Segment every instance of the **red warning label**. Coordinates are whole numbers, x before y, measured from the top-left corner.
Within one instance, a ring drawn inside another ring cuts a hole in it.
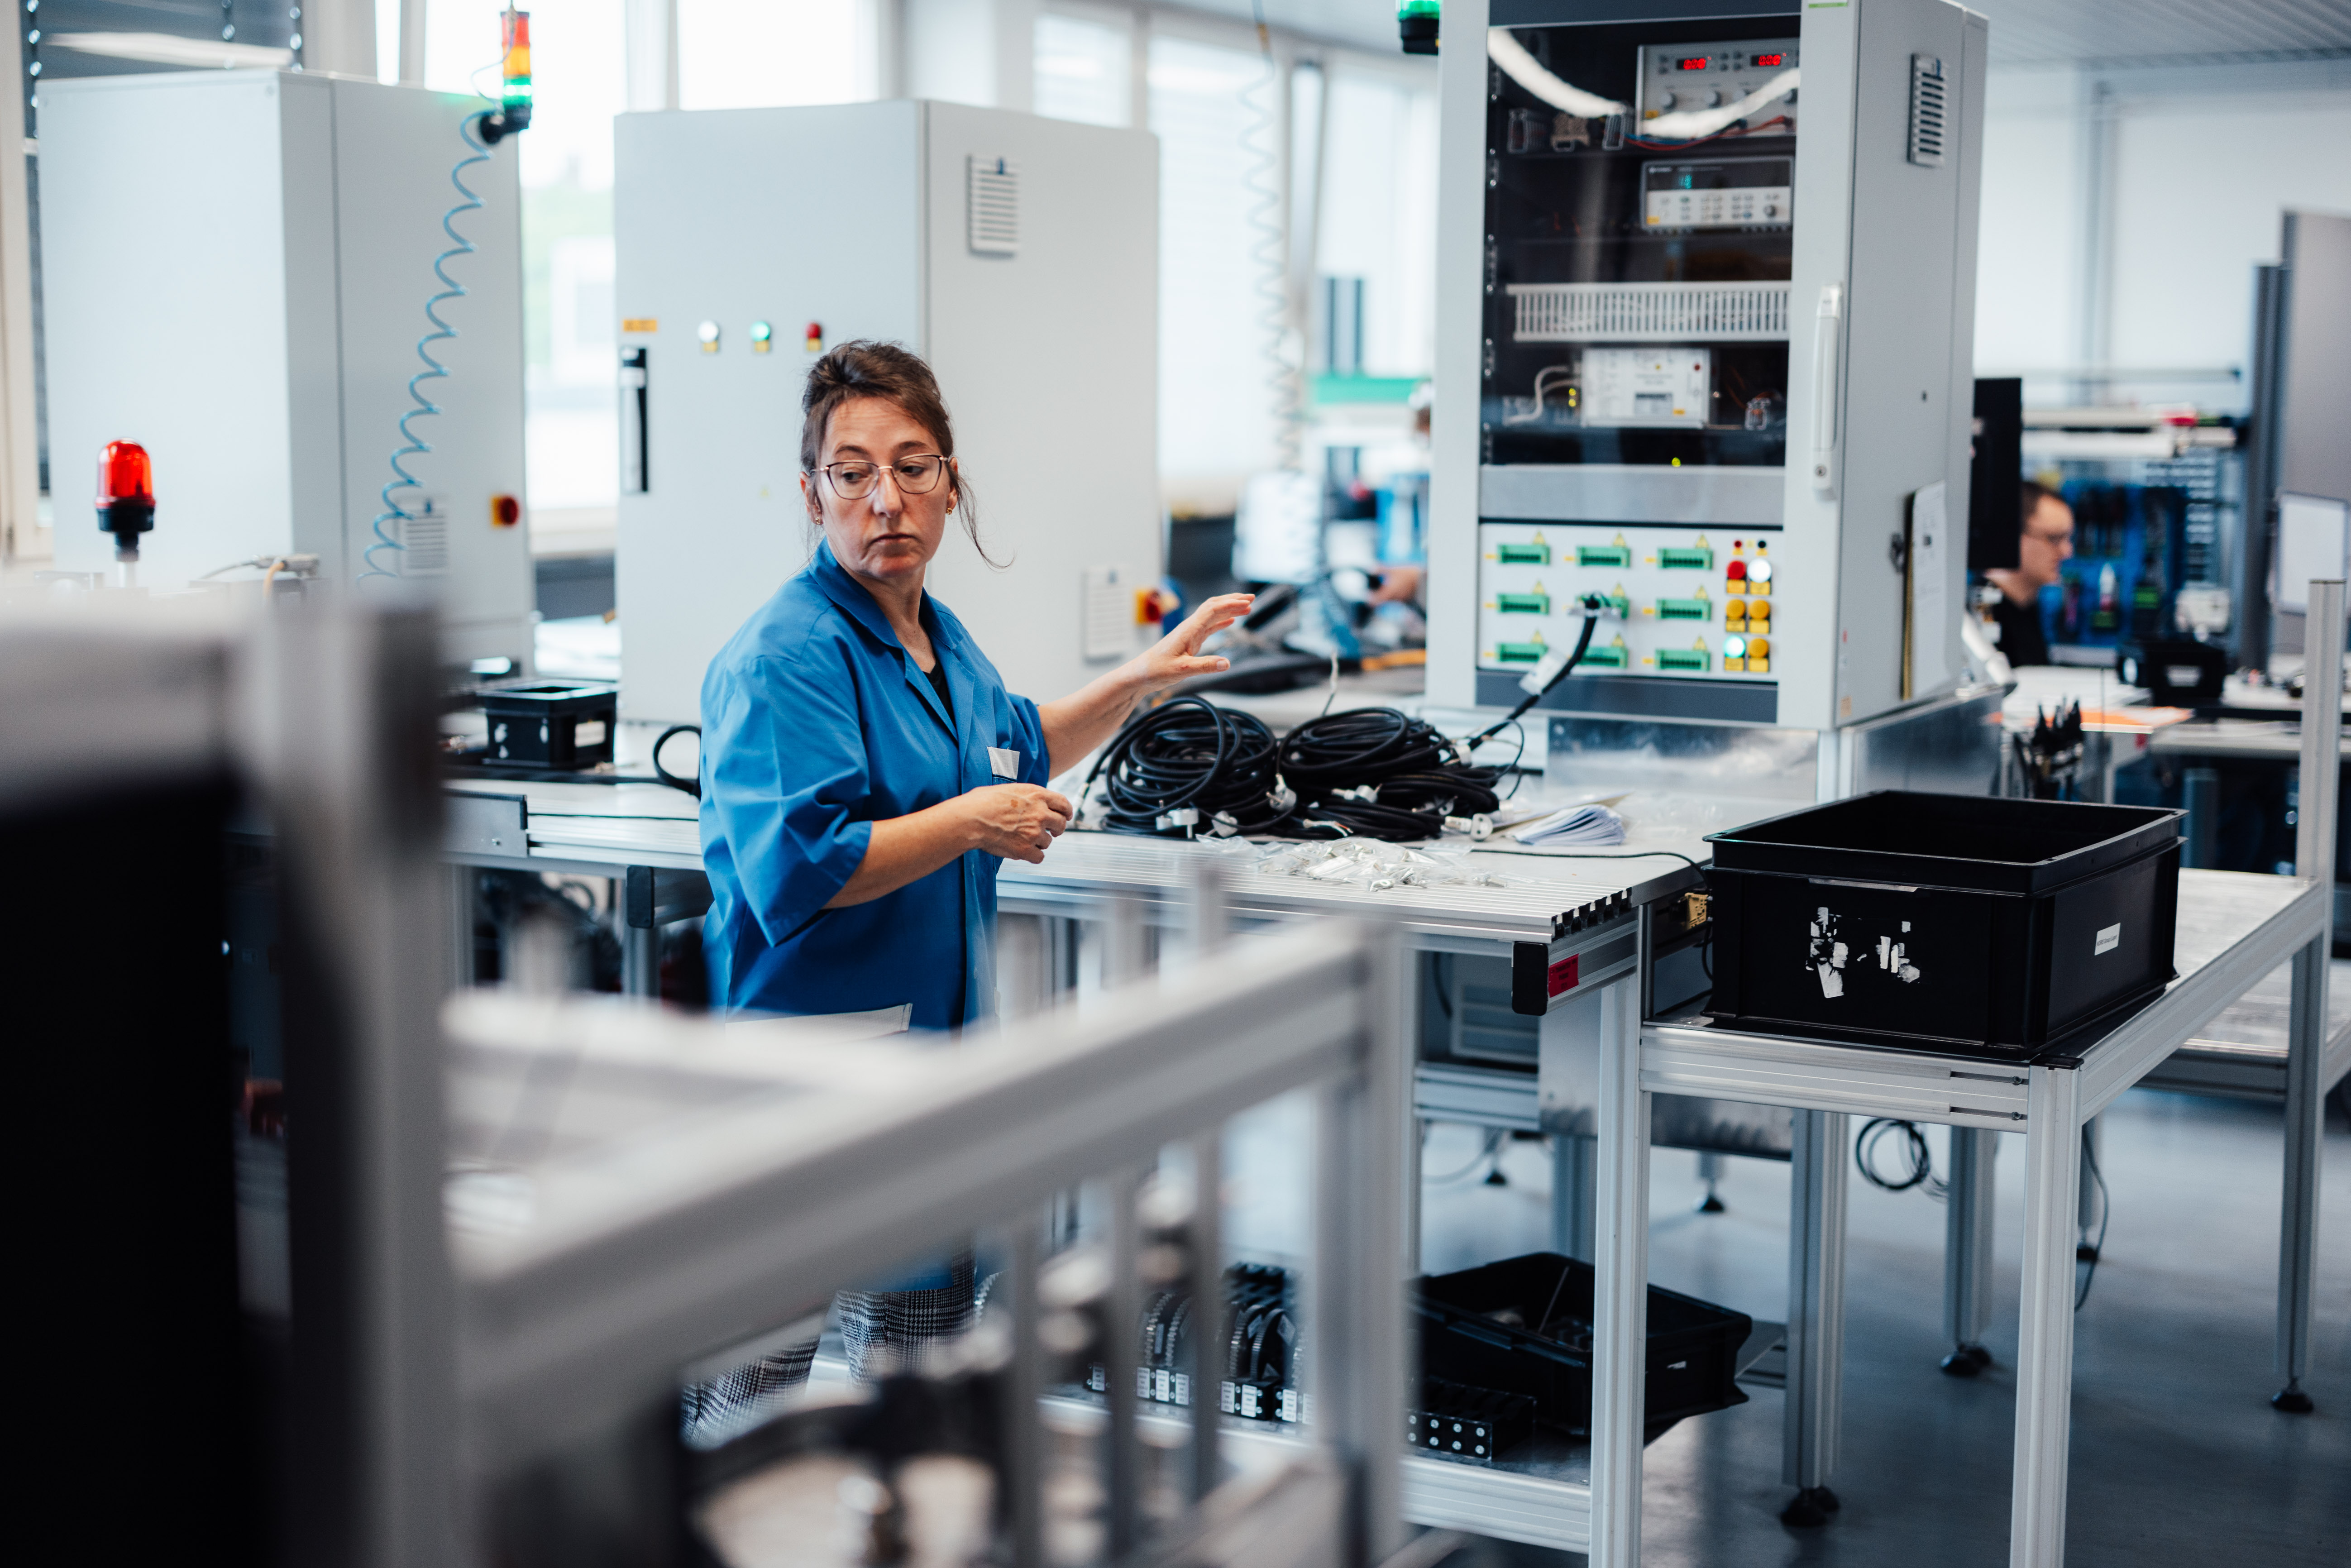
[[[1554,998],[1576,987],[1578,983],[1578,967],[1580,955],[1572,955],[1551,965],[1548,971],[1548,995]]]

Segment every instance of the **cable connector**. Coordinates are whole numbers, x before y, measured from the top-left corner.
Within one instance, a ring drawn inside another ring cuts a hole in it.
[[[1196,807],[1186,806],[1160,814],[1155,820],[1155,828],[1162,831],[1179,827],[1188,829],[1196,828],[1201,820],[1200,814]]]
[[[1575,650],[1564,647],[1554,647],[1548,650],[1538,663],[1518,683],[1520,689],[1532,696],[1540,696],[1556,681],[1574,659]]]

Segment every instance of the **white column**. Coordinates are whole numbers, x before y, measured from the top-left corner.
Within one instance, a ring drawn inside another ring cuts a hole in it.
[[[1034,105],[1034,26],[1040,7],[1036,0],[903,0],[902,58],[906,96],[1027,111]]]
[[[421,85],[425,80],[427,0],[378,0],[381,4],[398,4],[400,14],[398,80],[403,84]]]
[[[300,0],[299,33],[303,40],[304,69],[373,78],[377,75],[375,14],[378,0]]]
[[[675,0],[624,0],[626,105],[630,111],[671,110],[680,107]]]

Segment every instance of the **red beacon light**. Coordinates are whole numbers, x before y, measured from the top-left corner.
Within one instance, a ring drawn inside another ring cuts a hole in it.
[[[138,536],[152,529],[155,507],[152,461],[146,450],[136,443],[119,441],[108,443],[99,455],[96,505],[100,529],[117,538],[117,560],[134,561],[138,559]]]

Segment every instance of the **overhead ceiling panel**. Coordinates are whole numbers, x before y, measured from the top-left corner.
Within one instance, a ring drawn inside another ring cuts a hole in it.
[[[2097,61],[2202,61],[2351,53],[2351,0],[2240,0],[2220,5],[2209,0],[1965,0],[1991,19],[1991,59],[1996,65],[2053,65]]]
[[[2090,62],[2191,62],[2322,56],[2351,57],[2351,0],[1961,0],[1991,19],[1991,63],[2005,66],[2051,66]],[[1286,30],[1382,54],[1398,53],[1394,0],[1259,0],[1267,21]],[[1252,0],[1184,0],[1173,9],[1209,13],[1245,22],[1252,19]],[[1628,16],[1643,8],[1627,0]]]

